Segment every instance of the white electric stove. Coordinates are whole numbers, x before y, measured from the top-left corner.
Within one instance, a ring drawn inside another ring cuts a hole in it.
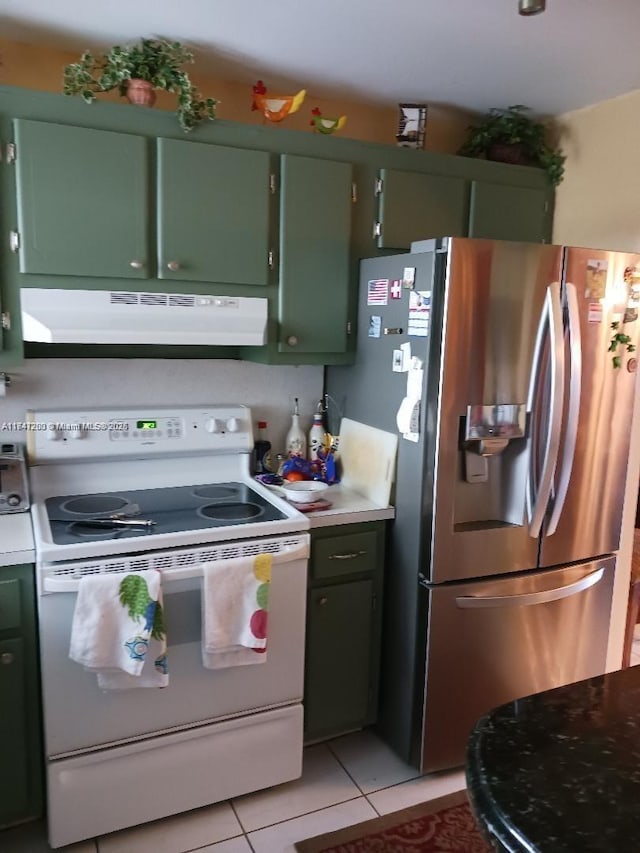
[[[39,622],[48,787],[49,842],[56,847],[287,781],[300,775],[302,756],[302,706],[307,559],[309,551],[308,519],[249,476],[249,459],[253,444],[251,409],[239,405],[184,407],[29,412],[28,453],[39,594]],[[138,571],[152,567],[161,570],[170,665],[168,688],[100,691],[95,676],[68,658],[71,623],[79,583],[87,574]],[[264,664],[209,670],[202,667],[200,601],[202,563],[266,552],[273,556],[267,660]]]

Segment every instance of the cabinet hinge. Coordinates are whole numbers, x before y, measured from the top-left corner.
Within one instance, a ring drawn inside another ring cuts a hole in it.
[[[271,173],[269,177],[269,189],[271,194],[275,194],[277,189],[277,184],[276,175],[272,173]]]
[[[6,152],[5,157],[7,164],[11,164],[15,162],[17,157],[17,149],[15,143],[11,142],[6,144]]]
[[[351,335],[352,333],[352,325],[351,321],[347,321],[346,326],[346,331],[347,335]]]
[[[544,212],[547,213],[549,209],[549,202],[547,199],[544,204]]]
[[[270,270],[273,270],[275,265],[275,254],[273,249],[270,249],[268,253],[268,265]]]
[[[357,203],[358,196],[357,189],[357,184],[354,182],[352,182],[351,193],[351,199],[353,204]]]
[[[10,250],[15,253],[20,249],[20,235],[18,231],[10,231],[10,238],[9,242]]]
[[[372,235],[374,238],[379,237],[381,237],[382,229],[381,223],[379,222],[375,222],[373,226],[373,235]]]
[[[383,188],[383,181],[381,178],[377,178],[375,182],[374,188],[374,192],[376,196],[378,196],[382,194]]]
[[[7,331],[11,329],[11,316],[10,312],[1,312],[0,317],[1,322],[0,324],[3,330],[7,330]]]

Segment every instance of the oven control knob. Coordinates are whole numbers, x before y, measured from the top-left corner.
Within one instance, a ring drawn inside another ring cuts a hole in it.
[[[241,427],[241,421],[237,418],[233,417],[226,420],[226,427],[229,432],[234,433],[239,431]]]
[[[53,441],[61,439],[61,431],[53,427],[49,427],[46,432],[46,439]]]
[[[87,434],[87,430],[83,428],[79,427],[71,430],[71,437],[75,439],[81,439],[85,438]]]
[[[209,418],[205,423],[205,428],[207,432],[212,433],[219,433],[224,430],[224,426],[223,422],[218,419],[214,418]]]

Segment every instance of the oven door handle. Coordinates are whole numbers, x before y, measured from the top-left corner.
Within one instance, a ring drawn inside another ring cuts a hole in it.
[[[158,569],[151,559],[148,565],[141,565],[136,569],[119,569],[118,574],[133,574],[137,571],[155,568],[160,571],[162,583],[203,577],[203,566],[210,562],[214,562],[218,565],[225,562],[231,563],[237,561],[235,557],[227,560],[221,559],[196,561],[191,565],[179,568]],[[82,577],[82,567],[78,571],[56,576],[54,568],[51,574],[46,574],[46,568],[42,579],[42,593],[69,593],[78,591]],[[309,546],[306,537],[301,544],[286,548],[278,552],[271,553],[273,565],[294,560],[306,560],[309,555]],[[84,576],[91,577],[98,573],[89,563],[88,570]],[[141,558],[138,554],[136,562],[140,562]]]

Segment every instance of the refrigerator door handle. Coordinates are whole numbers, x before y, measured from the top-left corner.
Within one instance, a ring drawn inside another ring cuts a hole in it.
[[[529,486],[527,490],[527,506],[529,518],[529,535],[536,539],[540,534],[552,490],[560,443],[563,405],[564,377],[564,334],[559,282],[554,282],[548,286],[537,334],[533,367],[529,391],[528,410],[532,411],[535,405],[540,378],[539,373],[543,353],[546,327],[550,333],[550,357],[551,367],[550,376],[549,413],[543,463],[536,492],[531,469],[529,475]],[[535,457],[535,442],[531,453]]]
[[[566,422],[564,447],[560,473],[555,494],[552,514],[545,532],[546,537],[552,535],[556,530],[564,505],[571,477],[577,439],[579,418],[582,376],[582,353],[579,310],[576,289],[573,284],[566,283],[566,294],[567,298],[570,366],[569,394],[568,407]]]
[[[490,608],[516,606],[530,606],[554,601],[572,596],[586,590],[600,582],[606,569],[602,567],[597,570],[576,581],[565,586],[539,592],[519,594],[507,596],[462,596],[456,597],[456,605],[460,608]]]

